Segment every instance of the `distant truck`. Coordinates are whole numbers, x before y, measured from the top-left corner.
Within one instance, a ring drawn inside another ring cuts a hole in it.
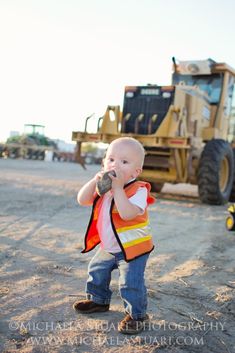
[[[45,136],[44,132],[45,126],[41,125],[33,124],[24,124],[24,134],[12,136],[7,139],[6,143],[0,146],[0,157],[9,158],[19,158],[37,160],[44,160],[49,152],[50,155],[52,160],[65,161],[74,161],[74,152],[63,151],[58,148],[58,144],[53,140]]]

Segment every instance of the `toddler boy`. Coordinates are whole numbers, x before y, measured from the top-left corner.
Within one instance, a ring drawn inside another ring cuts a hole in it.
[[[86,300],[75,302],[73,306],[77,312],[82,313],[104,312],[109,310],[112,292],[109,288],[112,270],[119,269],[119,290],[124,306],[126,316],[118,325],[119,332],[126,334],[135,334],[141,332],[144,327],[144,322],[148,317],[146,313],[147,307],[147,293],[144,278],[144,273],[149,254],[154,248],[150,232],[147,206],[155,201],[150,194],[150,183],[136,180],[142,170],[145,153],[143,146],[135,139],[127,137],[123,137],[112,141],[107,150],[102,171],[84,185],[79,192],[77,198],[79,204],[85,206],[93,205],[91,217],[85,237],[85,247],[83,253],[90,251],[100,243],[100,247],[90,262],[88,269],[88,277],[86,285]],[[115,170],[115,176],[110,173],[109,175],[112,180],[112,189],[100,197],[96,192],[96,185],[104,172]]]

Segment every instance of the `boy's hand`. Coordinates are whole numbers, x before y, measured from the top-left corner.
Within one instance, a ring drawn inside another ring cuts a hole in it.
[[[95,182],[97,183],[102,177],[104,173],[104,171],[99,171],[94,177]]]
[[[115,170],[116,176],[114,176],[111,174],[109,174],[110,177],[112,181],[112,189],[114,190],[123,189],[125,183],[124,181],[124,177],[123,173],[119,170]]]
[[[93,204],[95,193],[97,181],[102,177],[102,171],[100,171],[80,189],[77,196],[77,200],[80,205],[86,206],[90,206]]]

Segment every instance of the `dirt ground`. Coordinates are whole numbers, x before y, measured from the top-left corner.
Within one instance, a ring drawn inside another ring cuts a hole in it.
[[[145,331],[136,336],[126,336],[117,332],[117,324],[124,317],[123,306],[118,291],[118,271],[113,272],[111,287],[113,291],[111,310],[105,313],[80,315],[73,310],[72,305],[77,298],[85,298],[84,289],[86,281],[88,264],[95,251],[87,254],[81,254],[85,229],[89,218],[90,208],[80,207],[76,202],[76,195],[81,185],[97,172],[98,166],[90,166],[86,172],[79,165],[66,163],[0,159],[0,185],[1,285],[0,289],[1,305],[1,331],[0,352],[59,352],[63,353],[80,352],[114,353],[118,352],[165,353],[189,352],[212,353],[235,353],[235,275],[235,233],[225,230],[225,221],[227,214],[227,206],[214,206],[202,205],[196,197],[197,191],[195,187],[171,186],[164,186],[165,194],[160,195],[156,203],[149,210],[154,240],[156,247],[149,260],[146,272],[146,280],[149,301],[148,312],[151,320],[146,324]],[[191,198],[168,197],[170,192],[180,193],[183,189]]]

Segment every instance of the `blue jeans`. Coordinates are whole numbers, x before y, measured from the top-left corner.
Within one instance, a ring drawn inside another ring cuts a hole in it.
[[[129,262],[126,262],[122,252],[114,253],[108,253],[100,248],[91,260],[88,269],[88,279],[86,285],[86,291],[87,299],[93,300],[95,303],[102,304],[110,304],[112,292],[109,287],[111,279],[111,272],[115,269],[119,269],[119,289],[121,297],[123,300],[126,313],[130,314],[132,318],[136,320],[145,317],[147,308],[147,293],[144,278],[144,273],[149,254],[143,255]]]

